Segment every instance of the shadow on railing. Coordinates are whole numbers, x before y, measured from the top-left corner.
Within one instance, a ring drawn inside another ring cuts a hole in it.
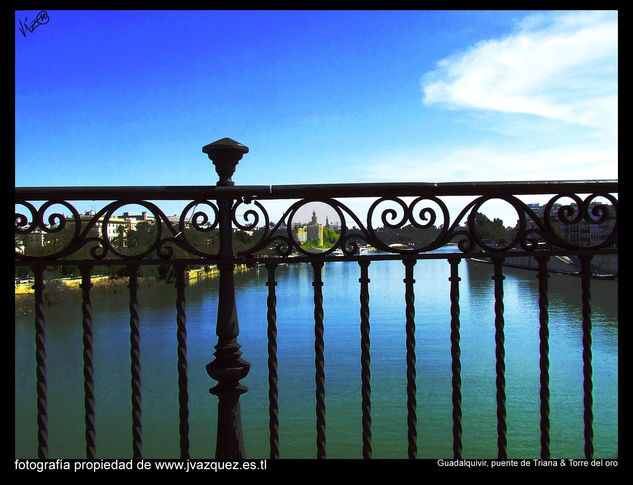
[[[249,148],[226,137],[202,148],[214,164],[220,179],[215,186],[16,188],[15,256],[16,267],[30,267],[34,275],[36,346],[38,457],[48,458],[45,315],[43,310],[44,268],[54,266],[79,267],[82,275],[86,457],[96,457],[92,348],[91,272],[95,266],[126,266],[129,277],[130,337],[131,346],[133,458],[142,458],[142,442],[138,290],[138,269],[143,265],[168,265],[175,270],[177,294],[178,375],[180,414],[180,458],[189,458],[188,398],[185,293],[185,272],[190,266],[217,265],[219,272],[219,295],[214,360],[207,365],[208,375],[218,382],[210,391],[219,397],[216,458],[244,458],[239,396],[248,390],[240,382],[248,373],[251,365],[241,357],[233,272],[236,264],[264,264],[268,273],[267,317],[270,426],[270,458],[279,458],[279,429],[277,393],[276,267],[282,263],[310,263],[313,268],[315,343],[317,458],[325,458],[325,377],[323,357],[323,302],[321,270],[326,261],[358,261],[360,271],[363,457],[371,458],[371,393],[369,367],[369,288],[368,267],[373,260],[400,259],[405,267],[408,457],[417,457],[414,279],[413,268],[419,259],[446,259],[450,265],[450,295],[454,457],[462,457],[459,288],[458,265],[462,259],[474,257],[490,261],[494,267],[498,458],[506,458],[505,369],[503,295],[503,267],[508,258],[530,258],[539,278],[541,458],[549,458],[549,370],[547,276],[555,259],[578,257],[582,287],[585,456],[593,457],[592,373],[590,284],[592,257],[617,255],[618,181],[561,181],[539,182],[358,184],[234,187],[231,177],[238,162]],[[487,218],[479,212],[484,204],[500,200],[516,211],[517,224],[495,240],[486,231]],[[298,222],[315,202],[326,206],[333,218],[324,225]],[[188,201],[179,216],[168,217],[153,201]],[[99,211],[83,214],[70,202],[102,200],[105,204]],[[275,223],[265,203],[272,200],[286,200],[288,205]],[[470,199],[453,220],[444,198]],[[364,218],[344,203],[342,199],[369,200]],[[143,207],[142,216],[113,215],[128,204]],[[526,204],[520,196],[546,196],[545,205]],[[459,252],[442,255],[431,251],[456,242]],[[68,214],[51,211],[60,205]]]

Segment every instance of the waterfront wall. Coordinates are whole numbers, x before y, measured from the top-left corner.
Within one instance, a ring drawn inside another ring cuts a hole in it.
[[[618,255],[597,255],[593,257],[590,265],[592,274],[596,276],[606,276],[618,278]],[[557,256],[553,256],[549,258],[547,265],[547,270],[551,272],[567,274],[576,274],[580,272],[581,268],[581,262],[577,257]],[[503,265],[509,267],[538,271],[538,263],[535,257],[527,257],[505,257]],[[472,260],[490,263],[489,260],[471,258]]]
[[[66,278],[45,281],[44,304],[53,305],[75,300],[81,298],[81,278]],[[93,285],[91,293],[94,297],[121,292],[127,292],[129,282],[127,278],[112,278],[108,276],[94,276],[90,278]],[[15,315],[23,315],[32,313],[34,306],[34,291],[32,282],[26,282],[15,286]],[[213,278],[219,276],[219,271],[216,265],[211,265],[206,268],[192,269],[187,272],[189,284],[193,283],[202,279]],[[161,284],[161,280],[151,277],[138,277],[139,287],[149,287],[157,284]],[[236,265],[235,271],[240,272],[248,270],[252,267],[245,265]]]

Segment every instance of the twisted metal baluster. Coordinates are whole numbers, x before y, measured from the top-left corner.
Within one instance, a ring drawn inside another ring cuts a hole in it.
[[[179,422],[180,444],[180,455],[181,459],[185,459],[189,458],[189,430],[188,389],[188,379],[187,372],[188,368],[187,357],[186,303],[185,294],[185,265],[179,264],[175,266],[176,272],[176,284],[177,296],[176,300],[177,318],[177,359],[179,398]]]
[[[416,458],[417,452],[417,441],[416,390],[416,365],[415,342],[415,321],[414,290],[413,267],[416,263],[416,259],[404,259],[403,263],[405,266],[405,278],[403,281],[405,285],[406,342],[407,385],[407,413],[408,435],[408,457],[412,459]]]
[[[266,266],[268,273],[268,280],[265,285],[268,287],[267,308],[267,312],[268,362],[269,386],[269,416],[270,448],[270,458],[273,459],[279,458],[279,433],[278,400],[277,348],[276,305],[277,301],[275,288],[278,284],[275,280],[275,272],[277,265],[274,263],[267,263]]]
[[[46,459],[48,455],[47,398],[46,359],[46,343],[45,320],[43,310],[43,292],[45,288],[43,274],[44,268],[38,265],[33,267],[34,276],[35,318],[36,367],[37,412],[38,438],[38,458],[42,459]]]
[[[541,459],[550,459],[550,411],[549,400],[550,396],[549,385],[549,332],[548,325],[549,321],[548,308],[548,296],[547,298],[548,285],[547,281],[549,277],[547,270],[547,263],[550,256],[537,256],[538,265],[539,293],[539,316],[540,326],[539,330],[540,348],[540,421],[541,443]]]
[[[502,273],[502,269],[503,257],[492,257],[494,268],[494,275],[492,278],[494,281],[495,305],[495,326],[496,360],[497,414],[498,454],[499,459],[507,459],[506,414],[505,373],[504,324],[503,283],[504,277]]]
[[[83,356],[85,423],[86,453],[87,459],[94,459],[96,455],[95,426],[95,407],[94,384],[93,354],[92,309],[90,291],[93,286],[91,282],[91,266],[81,266],[82,280],[81,286],[82,292]]]
[[[360,324],[361,340],[361,382],[363,445],[363,458],[370,459],[372,454],[371,435],[371,397],[370,374],[370,332],[369,309],[369,294],[368,285],[370,281],[368,274],[369,261],[359,261],[361,272],[359,280],[361,284],[360,295],[360,314],[361,320]]]
[[[450,257],[449,261],[451,272],[449,279],[451,283],[450,287],[451,315],[451,337],[452,379],[453,431],[453,450],[455,459],[461,458],[462,454],[462,424],[461,395],[461,380],[460,321],[459,317],[460,313],[459,300],[459,282],[461,279],[458,275],[458,265],[461,260],[459,257]]]
[[[592,393],[593,389],[592,376],[592,330],[590,296],[590,282],[591,276],[590,267],[591,255],[587,256],[580,256],[581,264],[582,312],[582,329],[583,335],[582,339],[583,347],[583,379],[584,401],[584,435],[585,443],[584,450],[586,459],[592,459],[594,451],[593,442],[593,398]]]
[[[137,294],[138,286],[138,265],[130,265],[128,268],[130,274],[129,279],[130,300],[129,304],[130,314],[130,342],[131,368],[132,408],[132,415],[133,459],[142,459],[142,437],[141,404],[141,379],[140,346],[139,318],[138,307],[138,298]]]
[[[324,263],[320,261],[316,261],[312,263],[314,274],[314,307],[315,329],[315,362],[316,372],[315,376],[316,388],[316,396],[317,458],[325,458],[326,454],[325,445],[326,441],[325,430],[325,383],[324,360],[324,338],[323,315],[323,303],[321,271]]]

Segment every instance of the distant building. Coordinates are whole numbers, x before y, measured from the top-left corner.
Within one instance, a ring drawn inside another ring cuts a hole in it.
[[[296,230],[296,235],[297,241],[301,244],[305,243],[307,240],[307,229],[303,227],[298,227]]]
[[[15,235],[15,248],[21,253],[25,253],[25,247],[27,244],[32,246],[39,247],[43,247],[45,243],[45,238],[44,240],[45,233],[39,228],[35,228],[32,232],[22,235]]]
[[[124,215],[119,217],[113,216],[108,219],[106,227],[107,238],[111,241],[118,241],[118,245],[125,247],[127,243],[125,235],[128,230],[133,230],[138,220],[129,217],[127,213],[124,213]],[[95,212],[91,210],[92,211],[86,211],[80,218],[82,226],[89,224],[95,218]],[[103,233],[104,217],[102,216],[94,223],[100,237]]]
[[[140,214],[130,214],[129,212],[125,212],[120,216],[119,217],[126,220],[131,221],[137,222],[146,221],[154,221],[154,216],[150,215],[148,215],[146,211],[144,211]]]
[[[312,219],[310,223],[306,226],[307,236],[307,240],[312,241],[318,241],[319,246],[323,245],[323,225],[318,223],[316,213],[317,212],[313,211]]]
[[[70,227],[75,224],[75,219],[70,216],[65,216],[69,226],[60,233],[49,232],[40,228],[36,228],[31,232],[24,235],[16,236],[16,246],[22,252],[24,252],[24,246],[27,244],[37,247],[42,247],[48,244],[55,244],[55,240],[62,234],[70,234],[63,231],[71,231]],[[119,245],[125,246],[126,242],[125,235],[127,231],[133,229],[137,221],[114,216],[108,220],[106,228],[107,235],[110,241],[118,241]],[[93,222],[95,216],[95,212],[91,210],[79,215],[80,224],[82,228]],[[103,233],[104,216],[102,216],[93,224],[100,237]],[[48,238],[46,236],[50,234]]]
[[[27,242],[36,246],[41,247],[44,245],[45,241],[44,237],[45,233],[39,228],[35,228],[31,233],[21,236],[20,239],[23,244]]]
[[[340,223],[336,222],[334,223],[330,222],[328,217],[326,215],[326,223],[324,227],[328,228],[333,230],[334,232],[339,233],[341,228],[340,227]]]
[[[613,207],[602,205],[607,209],[609,216],[602,223],[596,223],[588,221],[583,218],[575,224],[566,224],[561,221],[558,216],[558,210],[563,206],[560,204],[555,204],[552,208],[550,221],[555,232],[571,244],[582,247],[597,245],[609,237],[615,226],[615,215]],[[538,204],[528,204],[528,207],[534,211],[539,218],[544,219],[544,211],[545,207]],[[532,229],[538,227],[530,218],[528,221],[528,229]],[[576,204],[572,202],[571,206],[576,212],[578,209]],[[591,204],[589,208],[590,213],[597,204]]]

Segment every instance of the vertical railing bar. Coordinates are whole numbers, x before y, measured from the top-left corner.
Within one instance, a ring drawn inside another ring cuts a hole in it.
[[[370,379],[371,375],[370,368],[371,359],[370,352],[370,331],[369,308],[369,292],[368,285],[370,281],[368,274],[369,261],[358,261],[361,273],[359,280],[361,285],[360,292],[360,322],[361,344],[361,390],[362,426],[363,458],[368,459],[372,457],[371,430],[371,390]]]
[[[538,264],[539,294],[539,316],[540,364],[540,407],[541,459],[550,459],[550,405],[549,401],[550,397],[549,384],[549,329],[548,298],[547,294],[548,290],[548,281],[547,264],[549,256],[536,256]]]
[[[415,325],[414,289],[413,268],[417,261],[412,258],[407,258],[402,260],[405,267],[405,278],[403,281],[405,285],[406,345],[407,385],[407,416],[408,438],[408,457],[413,460],[417,455],[417,426],[416,405],[417,407],[416,394],[417,390],[416,383]]]
[[[323,317],[322,270],[324,263],[321,261],[315,261],[311,263],[313,267],[314,279],[313,284],[314,288],[315,350],[315,359],[316,407],[317,451],[317,459],[326,458],[326,451],[325,447],[326,441],[325,429],[326,425],[325,418],[325,383],[324,360],[324,336]]]
[[[82,278],[81,286],[82,294],[82,315],[83,337],[83,357],[84,391],[85,423],[86,455],[87,459],[94,459],[96,455],[95,422],[94,370],[93,365],[93,336],[92,327],[93,323],[91,297],[90,292],[93,285],[91,281],[91,274],[92,266],[86,265],[80,267]]]
[[[36,367],[37,414],[38,456],[39,459],[46,459],[48,455],[47,398],[46,359],[46,332],[45,319],[43,309],[43,292],[45,287],[43,274],[44,268],[39,265],[33,266],[34,280],[35,320]]]
[[[129,286],[128,284],[130,299],[129,303],[130,317],[130,345],[131,367],[132,411],[132,435],[133,459],[142,459],[142,442],[141,379],[140,344],[139,318],[138,305],[138,265],[128,265],[129,277]]]
[[[270,458],[275,459],[279,458],[279,429],[278,406],[278,377],[277,370],[278,366],[277,355],[277,348],[276,305],[277,301],[275,288],[277,285],[275,278],[276,263],[267,263],[268,280],[266,284],[268,288],[267,305],[267,327],[268,349],[269,408]]]
[[[495,310],[496,375],[497,401],[497,429],[498,459],[507,459],[507,441],[506,410],[505,377],[504,321],[503,286],[503,281],[505,278],[502,273],[503,257],[491,257],[494,267],[494,274],[492,278],[494,280]]]
[[[179,400],[179,424],[180,446],[180,455],[181,459],[186,459],[190,457],[189,448],[189,420],[188,397],[188,382],[187,341],[186,318],[186,305],[185,290],[186,286],[185,275],[185,264],[175,264],[176,276],[176,286],[177,294],[176,300],[177,320],[177,362],[178,378]]]
[[[451,333],[450,337],[451,343],[452,375],[453,437],[453,451],[455,460],[462,458],[462,423],[461,394],[461,371],[460,328],[459,283],[461,279],[458,274],[458,265],[462,259],[458,257],[449,257],[449,261],[451,272],[449,279],[451,283],[450,287],[451,315]]]
[[[594,454],[593,437],[593,411],[592,354],[592,330],[590,296],[590,283],[591,277],[590,264],[592,257],[591,255],[580,256],[581,264],[581,288],[582,310],[583,378],[584,404],[584,438],[585,442],[584,449],[586,459],[592,459]]]

